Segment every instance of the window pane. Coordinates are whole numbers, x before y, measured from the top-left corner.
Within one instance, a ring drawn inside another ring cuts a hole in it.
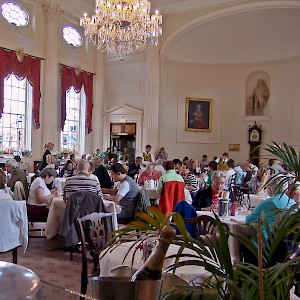
[[[72,87],[69,92],[66,93],[66,119],[64,129],[61,133],[61,151],[65,151],[77,153],[79,152],[80,137],[80,123],[81,117],[79,108],[81,101],[81,93],[76,93]]]
[[[26,79],[19,81],[13,74],[4,81],[4,112],[0,121],[0,154],[11,154],[16,151],[20,152],[26,148],[25,142],[26,114],[26,88],[27,84]],[[31,119],[27,121],[31,123]]]

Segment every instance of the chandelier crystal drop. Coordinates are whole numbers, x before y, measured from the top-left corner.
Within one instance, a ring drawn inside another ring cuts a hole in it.
[[[157,10],[154,14],[150,16],[151,3],[146,0],[95,0],[95,14],[90,18],[85,14],[80,20],[80,25],[85,28],[84,33],[88,42],[103,52],[116,54],[118,59],[122,59],[128,54],[138,51],[142,51],[146,49],[147,44],[158,45],[158,37],[162,35],[162,17]]]

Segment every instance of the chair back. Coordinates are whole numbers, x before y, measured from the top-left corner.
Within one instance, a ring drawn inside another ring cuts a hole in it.
[[[113,213],[105,213],[101,212],[97,213],[95,212],[76,219],[79,227],[79,235],[81,243],[82,262],[81,283],[81,293],[86,295],[87,286],[88,282],[87,265],[87,251],[89,251],[93,259],[93,275],[94,277],[99,270],[99,255],[101,250],[105,244],[107,240],[107,233],[105,228],[105,224],[104,220],[107,218],[111,218],[111,223],[112,221]]]
[[[198,239],[201,235],[214,234],[218,232],[218,228],[216,220],[213,217],[205,215],[201,215],[196,218],[185,219],[185,222],[190,222],[196,224],[197,237]],[[223,224],[223,225],[228,232],[229,229],[227,224]]]
[[[181,200],[183,201],[179,201],[176,205],[174,211],[180,214],[185,220],[192,219],[197,217],[196,211],[194,207],[186,202],[185,200]],[[185,221],[186,230],[188,231],[193,238],[197,238],[198,234],[197,230],[197,226],[196,223]],[[176,231],[178,235],[179,233],[178,229],[177,228]]]
[[[151,205],[147,190],[143,187],[139,194],[136,206],[135,213],[142,212],[146,213],[148,212],[147,208]]]
[[[106,212],[106,209],[104,205],[101,197],[97,194],[84,191],[80,191],[71,194],[68,199],[64,215],[59,225],[58,232],[59,237],[62,242],[64,247],[70,247],[78,244],[80,240],[79,237],[76,226],[77,224],[77,219],[92,213],[95,212]],[[112,222],[105,222],[107,232],[112,232]]]
[[[27,200],[27,198],[23,184],[21,181],[17,181],[14,186],[14,190],[13,197],[14,200]]]

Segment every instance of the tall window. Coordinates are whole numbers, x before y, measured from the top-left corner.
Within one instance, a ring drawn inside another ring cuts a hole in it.
[[[13,152],[20,151],[31,148],[31,127],[32,113],[30,108],[32,107],[31,102],[32,88],[26,78],[22,80],[18,80],[15,75],[12,74],[4,80],[4,111],[1,119],[0,120],[0,154],[12,154]]]
[[[62,152],[66,151],[70,153],[74,153],[78,154],[83,153],[84,149],[84,145],[85,119],[85,94],[82,88],[81,93],[76,93],[73,87],[66,93],[66,118],[65,122],[64,129],[61,133],[61,150]]]

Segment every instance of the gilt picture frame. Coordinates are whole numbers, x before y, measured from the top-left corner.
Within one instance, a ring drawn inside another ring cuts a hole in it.
[[[186,97],[185,121],[185,131],[206,132],[211,132],[212,128],[212,105],[213,101],[212,99],[198,98],[194,98]]]

